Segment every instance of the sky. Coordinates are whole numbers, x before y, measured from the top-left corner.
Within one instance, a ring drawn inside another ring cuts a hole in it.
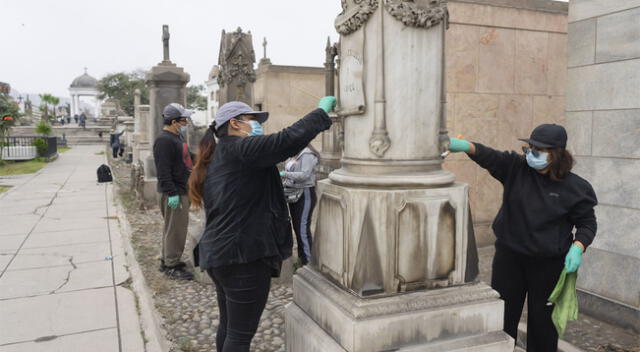
[[[86,66],[90,75],[98,79],[109,73],[151,68],[162,60],[162,24],[168,24],[170,32],[170,59],[191,75],[191,84],[203,84],[212,66],[217,63],[221,31],[233,31],[239,27],[252,33],[257,62],[263,56],[262,41],[265,36],[268,42],[267,54],[274,65],[322,66],[327,35],[337,42],[338,36],[333,26],[336,15],[341,11],[340,0],[92,0],[0,0],[0,12],[2,16],[2,33],[0,37],[0,81],[8,83],[17,91],[34,94],[51,93],[60,97],[69,97],[68,88],[74,78],[82,74]]]

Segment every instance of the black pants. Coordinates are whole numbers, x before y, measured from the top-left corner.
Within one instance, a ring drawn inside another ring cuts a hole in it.
[[[557,351],[558,335],[551,319],[553,307],[547,305],[547,300],[556,284],[564,265],[564,258],[529,257],[515,252],[500,245],[496,245],[496,251],[493,262],[491,286],[497,291],[505,302],[504,325],[504,331],[515,339],[526,296],[528,305],[527,332],[527,352],[548,352]]]
[[[121,148],[118,147],[112,147],[112,154],[113,158],[117,158],[119,149]]]
[[[249,263],[232,265],[209,269],[208,272],[215,284],[219,309],[219,324],[216,339],[217,352],[249,352],[251,341],[255,334],[269,294],[271,275],[271,269],[265,261],[257,261]]]
[[[312,243],[311,224],[312,215],[317,201],[315,187],[311,187],[307,188],[304,188],[303,193],[299,200],[295,203],[289,203],[289,209],[292,220],[294,231],[296,235],[297,247],[298,255],[303,265],[307,264],[311,258]]]

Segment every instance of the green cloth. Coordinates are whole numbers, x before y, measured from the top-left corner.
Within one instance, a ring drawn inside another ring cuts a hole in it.
[[[578,305],[576,291],[577,272],[567,273],[565,268],[563,269],[556,285],[548,300],[549,302],[554,304],[554,308],[552,314],[552,320],[560,338],[563,336],[568,320],[577,320],[578,316]]]

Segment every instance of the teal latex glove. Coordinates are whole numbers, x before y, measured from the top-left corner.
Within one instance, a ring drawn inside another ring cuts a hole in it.
[[[448,149],[452,152],[468,152],[470,149],[470,143],[467,141],[462,139],[454,138],[450,138],[449,148]]]
[[[322,98],[321,99],[318,106],[318,107],[322,109],[328,114],[335,107],[337,103],[337,99],[335,97],[331,96],[326,96]]]
[[[176,209],[178,206],[180,202],[180,199],[178,195],[174,196],[172,196],[168,197],[168,201],[167,202],[168,206],[172,209]]]
[[[280,171],[280,173],[279,171],[280,177],[284,177],[285,173],[284,171]]]
[[[571,247],[565,258],[565,269],[568,273],[572,273],[576,271],[581,264],[583,250],[578,246],[574,244]]]

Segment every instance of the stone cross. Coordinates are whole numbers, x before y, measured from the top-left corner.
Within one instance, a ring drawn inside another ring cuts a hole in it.
[[[263,48],[263,59],[267,59],[267,45],[268,43],[265,36],[263,39],[263,44],[262,42]]]
[[[163,52],[164,56],[163,58],[163,62],[170,62],[169,53],[169,40],[170,38],[169,29],[168,25],[163,25],[163,34],[162,38],[163,44]]]

